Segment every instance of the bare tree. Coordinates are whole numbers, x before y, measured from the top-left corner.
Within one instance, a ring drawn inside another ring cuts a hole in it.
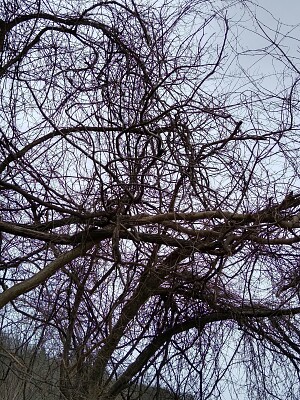
[[[4,1],[1,7],[0,33],[1,57],[1,158],[0,162],[1,240],[1,286],[2,332],[19,329],[40,340],[46,350],[58,359],[59,377],[56,383],[62,399],[142,399],[151,385],[151,398],[193,398],[197,399],[230,398],[299,398],[299,284],[300,228],[299,153],[299,112],[297,59],[284,46],[285,35],[280,27],[272,31],[255,15],[255,4],[246,1],[138,2],[133,1]],[[254,63],[261,57],[275,66],[274,76],[256,75],[243,62],[245,54]],[[253,23],[250,30],[263,44],[255,51],[240,41],[244,16]]]

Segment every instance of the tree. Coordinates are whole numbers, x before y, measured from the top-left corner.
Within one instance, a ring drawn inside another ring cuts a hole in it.
[[[59,398],[59,385],[57,385],[59,377],[59,371],[57,368],[57,360],[54,358],[49,358],[38,344],[31,346],[24,341],[24,330],[20,341],[15,337],[9,337],[1,334],[0,351],[0,381],[1,399],[6,400],[14,399],[49,400],[55,400]]]
[[[29,338],[59,358],[59,390],[62,399],[87,399],[142,398],[143,385],[156,386],[156,397],[164,387],[179,398],[212,399],[248,395],[252,398],[299,398],[299,282],[300,228],[298,77],[295,55],[286,51],[285,40],[296,40],[280,26],[274,33],[258,19],[253,2],[200,0],[183,2],[87,1],[5,1],[1,5],[0,37],[1,52],[1,161],[0,165],[1,231],[1,292],[2,329]],[[255,50],[243,47],[241,28],[249,16],[260,48]],[[254,64],[262,57],[274,65],[274,76],[253,74],[253,69],[242,60],[246,54]]]

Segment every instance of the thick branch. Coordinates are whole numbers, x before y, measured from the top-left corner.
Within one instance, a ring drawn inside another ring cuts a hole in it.
[[[30,291],[39,285],[43,283],[49,278],[57,271],[64,266],[73,260],[77,258],[86,254],[86,252],[94,246],[94,242],[91,241],[86,243],[82,244],[71,250],[67,252],[62,254],[40,271],[22,282],[17,284],[0,294],[0,308],[4,307],[6,304],[15,299],[22,294],[26,293]]]

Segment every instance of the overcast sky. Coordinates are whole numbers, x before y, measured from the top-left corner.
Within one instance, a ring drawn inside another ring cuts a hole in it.
[[[275,31],[280,32],[281,35],[285,35],[289,36],[285,40],[285,44],[289,46],[289,50],[294,52],[299,50],[300,30],[300,0],[257,0],[255,1],[258,6],[252,8],[256,13],[257,16],[260,21],[273,30],[273,36],[275,38]],[[269,29],[270,35],[272,31]]]
[[[261,5],[265,9],[270,11],[275,16],[283,22],[287,24],[300,24],[300,0],[257,0],[256,2]]]

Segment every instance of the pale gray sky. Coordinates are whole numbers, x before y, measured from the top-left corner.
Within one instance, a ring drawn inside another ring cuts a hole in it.
[[[300,24],[300,0],[257,0],[256,2],[262,7],[271,12],[276,18],[280,19],[283,23],[290,24]]]

